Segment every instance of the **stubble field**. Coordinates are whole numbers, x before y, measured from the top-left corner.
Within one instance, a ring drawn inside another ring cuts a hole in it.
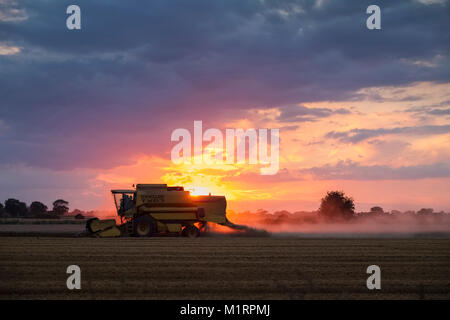
[[[152,238],[142,239],[130,238],[108,239],[40,237],[0,237],[0,299],[450,299],[450,239],[323,239],[227,237],[190,239],[180,238]],[[381,267],[381,290],[368,290],[366,286],[366,267],[374,264]],[[73,264],[81,267],[81,290],[69,290],[66,286],[66,267]]]

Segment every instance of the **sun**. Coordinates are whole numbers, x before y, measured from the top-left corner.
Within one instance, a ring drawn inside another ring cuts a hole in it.
[[[184,189],[191,192],[189,193],[194,196],[207,195],[211,194],[213,193],[210,188],[198,186],[189,186]]]
[[[226,196],[229,200],[237,198],[237,190],[229,183],[222,181],[230,170],[235,169],[235,167],[230,165],[222,165],[212,166],[204,164],[180,164],[176,165],[172,163],[165,168],[166,173],[160,178],[163,182],[169,185],[176,185],[183,186],[185,190],[190,191],[192,196],[207,195]]]

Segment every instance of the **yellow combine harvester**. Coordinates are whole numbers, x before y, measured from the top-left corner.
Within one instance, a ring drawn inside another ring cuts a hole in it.
[[[126,236],[149,237],[155,235],[180,235],[188,237],[198,237],[208,222],[234,227],[235,225],[229,222],[226,217],[226,200],[224,196],[191,196],[189,191],[185,191],[183,187],[169,187],[165,184],[138,184],[135,190],[112,190],[118,215],[121,220],[121,225],[116,225],[115,219],[101,220],[95,218],[87,221],[86,228],[88,234],[100,237],[111,237]]]

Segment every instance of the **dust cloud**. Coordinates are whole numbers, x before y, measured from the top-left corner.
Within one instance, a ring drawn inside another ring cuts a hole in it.
[[[285,236],[306,237],[382,237],[386,238],[417,237],[450,237],[450,214],[443,212],[429,212],[425,213],[407,212],[384,212],[380,213],[366,212],[356,213],[353,218],[343,221],[326,221],[319,217],[317,212],[295,212],[281,211],[272,213],[262,210],[255,212],[244,212],[238,213],[231,211],[227,212],[227,217],[235,227],[231,228],[223,226],[211,226],[208,230],[208,235],[257,236],[270,236],[281,237]]]

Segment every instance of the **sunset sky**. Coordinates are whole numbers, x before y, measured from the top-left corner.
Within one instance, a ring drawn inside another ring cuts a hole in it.
[[[341,0],[290,1],[244,0],[212,1],[208,0],[96,1],[30,1],[0,0],[0,201],[13,197],[29,203],[38,199],[49,206],[57,197],[69,200],[71,209],[112,209],[111,188],[129,188],[135,183],[164,183],[184,186],[195,193],[227,195],[229,209],[236,210],[316,210],[326,190],[342,190],[355,198],[357,210],[366,210],[377,204],[386,209],[417,210],[424,207],[450,211],[450,0],[363,1]],[[240,164],[216,165],[174,165],[171,160],[171,132],[179,127],[193,131],[194,120],[202,120],[204,129],[211,128],[276,128],[280,129],[280,169],[277,175],[262,176],[258,165]],[[82,30],[68,30],[66,9],[72,3],[81,7]],[[366,8],[372,4],[380,5],[382,30],[368,30]]]

